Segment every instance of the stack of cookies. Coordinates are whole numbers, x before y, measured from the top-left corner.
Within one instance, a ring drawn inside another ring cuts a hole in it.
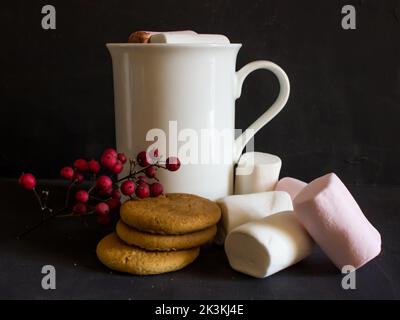
[[[199,254],[200,246],[214,238],[217,230],[216,225],[220,218],[221,214],[219,206],[210,200],[190,194],[174,193],[152,198],[148,198],[141,200],[128,200],[122,206],[120,212],[120,220],[117,224],[115,232],[102,239],[97,246],[97,254],[101,262],[111,269],[123,272],[142,275],[158,274],[178,270],[186,266],[195,260]]]

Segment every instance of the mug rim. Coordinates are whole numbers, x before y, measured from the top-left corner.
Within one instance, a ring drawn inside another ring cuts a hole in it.
[[[232,43],[224,44],[202,43],[175,43],[171,44],[165,43],[105,43],[106,47],[141,47],[139,48],[146,47],[160,48],[165,47],[171,48],[175,47],[179,48],[186,47],[190,48],[193,47],[200,47],[223,48],[240,48],[242,45],[242,43]]]

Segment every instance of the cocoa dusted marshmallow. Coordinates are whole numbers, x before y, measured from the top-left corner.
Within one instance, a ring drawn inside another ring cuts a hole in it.
[[[128,39],[128,43],[147,43],[149,42],[150,38],[153,34],[157,34],[159,32],[147,31],[137,31],[132,33],[131,33]]]

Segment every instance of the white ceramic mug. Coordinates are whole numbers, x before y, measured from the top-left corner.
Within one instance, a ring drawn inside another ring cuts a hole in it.
[[[233,154],[229,161],[224,160],[219,163],[183,163],[179,171],[173,172],[159,170],[158,176],[164,186],[165,192],[183,192],[197,194],[214,200],[233,193],[233,168],[244,148],[253,135],[281,111],[288,99],[290,88],[289,81],[284,71],[274,63],[267,61],[254,61],[235,72],[237,54],[242,44],[124,44],[106,44],[112,56],[113,69],[117,149],[132,157],[142,150],[146,150],[152,142],[146,141],[146,135],[152,128],[158,128],[170,135],[170,121],[176,121],[178,133],[187,128],[198,133],[202,130],[234,130],[235,120],[235,100],[240,97],[243,82],[249,73],[255,70],[264,69],[271,71],[277,76],[280,84],[280,92],[275,102],[236,140],[233,133],[228,143],[233,147]],[[185,142],[178,141],[178,150]],[[174,153],[169,150],[168,155]]]

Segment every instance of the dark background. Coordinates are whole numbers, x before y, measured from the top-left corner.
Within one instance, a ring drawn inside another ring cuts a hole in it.
[[[336,172],[345,182],[368,218],[382,234],[382,252],[378,257],[357,272],[357,290],[341,290],[342,276],[318,247],[312,255],[296,265],[261,282],[231,269],[221,247],[203,248],[199,260],[180,272],[149,277],[133,277],[110,271],[97,260],[95,253],[96,242],[113,228],[99,228],[93,219],[52,220],[22,240],[16,240],[15,236],[39,219],[39,211],[33,195],[29,196],[15,183],[0,178],[0,192],[6,200],[1,211],[0,238],[0,299],[74,299],[78,298],[123,299],[350,299],[400,299],[399,236],[400,222],[398,218],[400,178],[397,170],[400,156],[399,136],[400,102],[400,0],[370,1],[296,0],[234,1],[220,0],[160,1],[52,0],[40,1],[14,0],[1,3],[0,16],[1,43],[0,48],[0,177],[16,178],[23,171],[31,171],[41,178],[57,178],[60,167],[70,163],[77,157],[97,157],[104,148],[115,145],[111,58],[105,46],[106,42],[125,42],[131,31],[192,29],[201,33],[223,33],[232,41],[244,43],[238,58],[238,68],[252,60],[267,59],[276,62],[287,72],[291,82],[291,96],[286,108],[255,137],[256,150],[278,154],[283,160],[282,175],[288,175],[308,181],[330,171]],[[278,92],[277,80],[270,73],[260,71],[250,75],[243,88],[242,96],[237,103],[236,128],[245,128],[271,104]],[[40,285],[42,264],[53,264],[57,270],[57,290],[43,291]],[[57,12],[57,30],[41,29],[41,7],[46,4],[55,5]],[[357,30],[341,29],[341,8],[347,4],[355,5],[357,14]],[[50,201],[61,203],[64,193],[63,185],[53,182]]]
[[[105,42],[125,42],[130,32],[137,30],[168,30],[191,29],[201,33],[221,33],[227,35],[231,41],[244,43],[238,59],[238,68],[255,59],[269,59],[280,65],[289,75],[292,90],[289,102],[284,110],[255,137],[256,150],[278,154],[283,160],[282,174],[308,181],[327,172],[334,171],[347,183],[378,185],[398,185],[400,181],[398,172],[400,100],[400,1],[391,0],[383,1],[290,1],[286,0],[250,1],[205,0],[201,1],[88,1],[27,1],[16,0],[3,3],[0,15],[1,43],[0,64],[0,134],[1,138],[0,177],[17,177],[21,171],[30,171],[42,178],[57,178],[60,166],[71,163],[75,157],[98,157],[103,148],[115,145],[111,59],[105,47]],[[244,85],[242,96],[237,103],[236,128],[245,128],[270,105],[277,95],[278,83],[269,72],[258,72],[251,75]],[[57,12],[57,30],[43,30],[41,26],[41,7],[46,4],[55,5]],[[341,26],[341,8],[346,4],[355,5],[357,14],[357,30],[343,30]]]

